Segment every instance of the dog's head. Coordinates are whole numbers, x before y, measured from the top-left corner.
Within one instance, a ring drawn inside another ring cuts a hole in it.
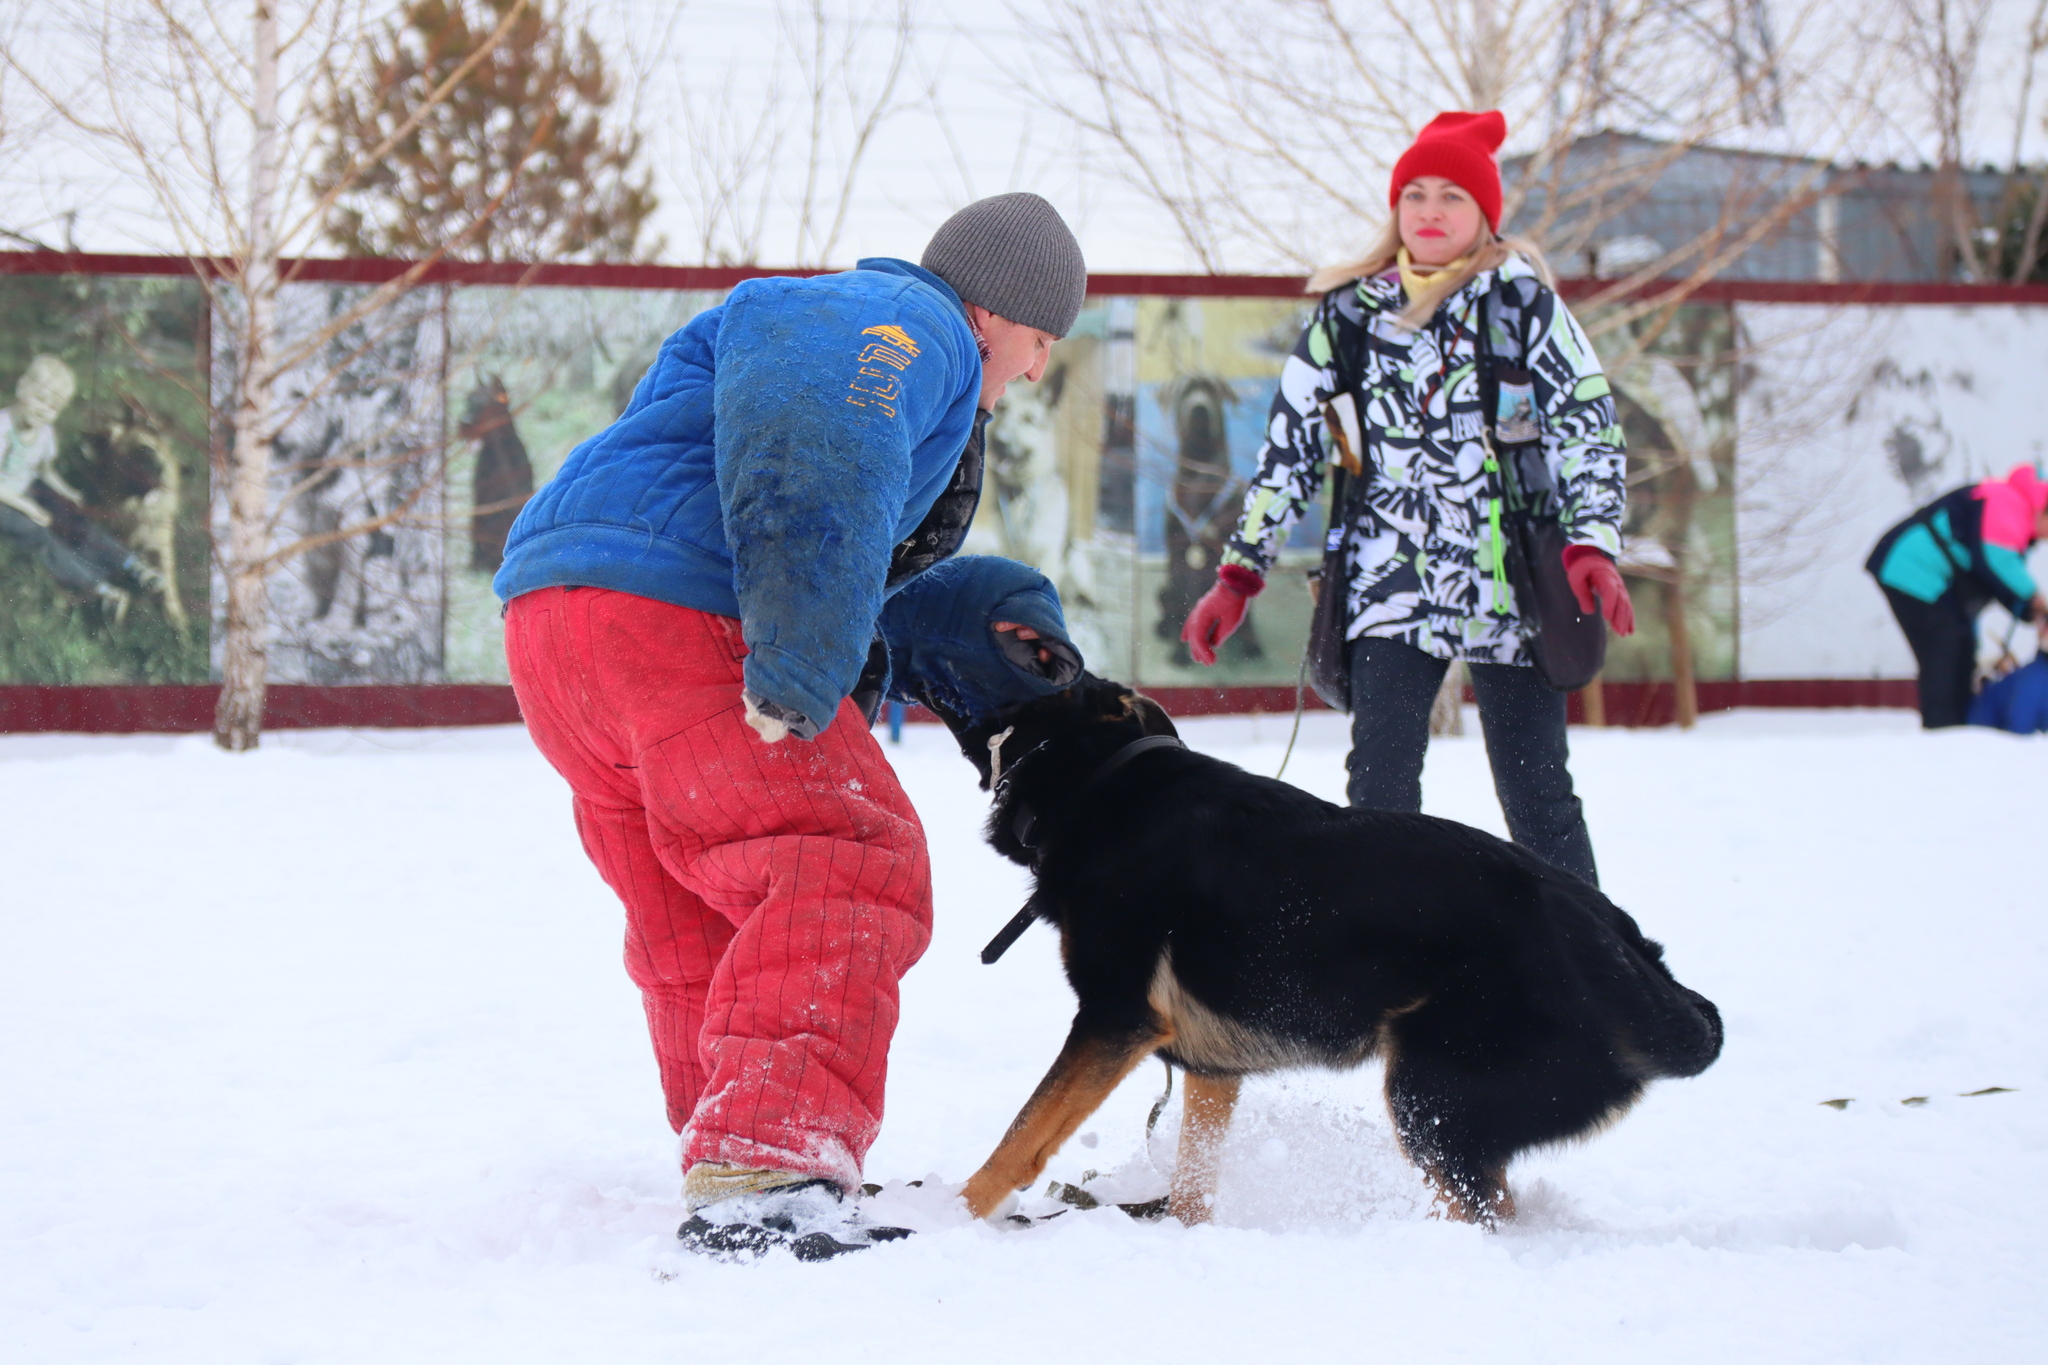
[[[934,708],[951,731],[963,754],[979,771],[982,789],[989,790],[999,773],[1010,771],[1031,754],[1051,744],[1073,751],[1092,766],[1131,741],[1150,735],[1175,735],[1178,731],[1161,705],[1127,686],[1085,672],[1060,692],[1005,707],[990,717],[978,719]]]

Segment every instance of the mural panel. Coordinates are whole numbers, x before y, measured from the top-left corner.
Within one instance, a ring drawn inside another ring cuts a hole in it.
[[[1608,679],[1668,679],[1684,657],[1697,678],[1901,674],[1906,660],[1859,564],[1875,534],[1920,500],[2040,453],[2039,387],[2023,381],[2048,309],[1689,305],[1654,335],[1642,325],[1601,338],[1631,453],[1625,556],[1642,632],[1611,647]],[[513,516],[575,446],[615,418],[664,338],[723,296],[718,291],[422,287],[373,319],[336,325],[364,287],[302,283],[284,293],[286,334],[310,345],[281,391],[291,409],[274,470],[281,561],[274,578],[274,681],[317,684],[505,681],[498,603],[489,588]],[[1209,583],[1253,466],[1273,388],[1309,305],[1289,298],[1092,297],[1038,385],[1017,384],[990,427],[986,492],[967,548],[1036,564],[1059,586],[1077,641],[1096,670],[1151,686],[1291,685],[1310,613],[1303,572],[1316,563],[1321,516],[1300,527],[1218,668],[1193,667],[1177,637],[1187,610]],[[225,410],[236,363],[193,280],[164,278],[0,275],[0,617],[0,685],[205,682],[215,602],[209,563],[209,394]]]
[[[512,520],[527,498],[558,470],[573,447],[610,424],[624,409],[664,340],[700,312],[723,300],[720,292],[595,289],[465,288],[453,291],[449,310],[448,447],[443,556],[446,566],[446,678],[452,682],[507,682],[500,604],[490,588]]]
[[[1318,508],[1296,526],[1242,627],[1219,651],[1215,667],[1195,665],[1179,637],[1187,613],[1212,584],[1225,542],[1236,526],[1260,448],[1279,375],[1313,309],[1309,299],[1153,298],[1138,301],[1135,507],[1138,560],[1138,678],[1152,686],[1292,685],[1298,678],[1311,607],[1305,572],[1320,564],[1322,515]]]
[[[282,684],[411,684],[443,682],[443,422],[446,289],[415,289],[363,319],[350,320],[350,310],[371,291],[364,285],[296,284],[280,290],[278,320],[287,355],[304,352],[280,377],[276,397],[285,420],[273,451],[274,544],[279,566],[269,579],[272,618],[269,681]],[[239,369],[232,325],[215,327],[214,398],[216,414],[230,413]],[[225,503],[215,507],[215,534],[225,536]],[[226,595],[216,572],[213,601],[222,610]],[[219,628],[215,628],[214,667],[219,667]],[[233,309],[237,302],[223,291],[222,306]]]
[[[0,500],[0,684],[202,683],[207,677],[207,500],[206,314],[201,290],[190,278],[121,278],[63,275],[0,277]]]
[[[1132,634],[1132,543],[1127,512],[1120,520],[1116,508],[1128,506],[1130,460],[1114,426],[1115,399],[1109,395],[1120,367],[1127,390],[1131,342],[1127,300],[1090,300],[1068,337],[1057,343],[1039,383],[1013,382],[988,427],[982,498],[963,552],[1006,556],[1039,567],[1058,587],[1071,633],[1092,669],[1128,676]]]
[[[1610,637],[1604,680],[1616,681],[1670,680],[1683,668],[1699,681],[1738,677],[1737,559],[1735,533],[1736,437],[1734,395],[1736,373],[1732,311],[1724,304],[1682,306],[1669,324],[1651,334],[1648,322],[1607,333],[1596,341],[1612,385],[1628,448],[1628,500],[1621,563],[1635,608],[1637,634],[1626,639]]]

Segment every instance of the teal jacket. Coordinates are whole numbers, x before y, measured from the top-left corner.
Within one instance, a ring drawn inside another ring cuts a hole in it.
[[[1875,548],[1865,566],[1881,584],[1922,602],[1933,603],[1953,593],[1959,604],[1972,615],[1994,599],[2017,617],[2026,617],[2037,588],[2025,561],[2026,540],[2017,547],[1997,541],[2014,539],[2011,533],[1986,536],[1987,487],[2005,492],[2003,483],[1958,488],[1924,507],[1889,530]]]

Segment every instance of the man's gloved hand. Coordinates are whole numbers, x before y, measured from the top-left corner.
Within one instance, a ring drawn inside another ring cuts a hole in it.
[[[742,689],[746,722],[768,743],[775,743],[792,734],[803,740],[814,740],[823,728],[800,713],[757,695],[750,690]]]
[[[998,647],[1014,665],[1060,685],[1069,682],[1080,673],[1082,664],[1078,651],[1066,641],[1047,637],[1032,627],[1014,622],[998,620],[990,624],[998,639]]]
[[[1014,622],[997,621],[992,623],[992,629],[1000,634],[1013,634],[1021,649],[1023,642],[1033,642],[1041,639],[1040,633],[1034,629]],[[1051,652],[1042,645],[1033,650],[1025,650],[1042,663],[1050,662]],[[1005,646],[1005,653],[1014,652],[1009,646]]]
[[[1083,671],[1082,655],[1070,639],[1055,587],[1038,569],[998,556],[956,556],[915,577],[887,600],[878,623],[888,652],[889,695],[895,700],[920,702],[947,718],[987,719],[1008,706],[1051,694],[1072,684]]]
[[[1217,583],[1195,604],[1184,625],[1181,638],[1196,661],[1204,665],[1214,665],[1217,648],[1239,628],[1246,612],[1249,600],[1263,590],[1265,583],[1261,576],[1240,565],[1227,563],[1219,567]]]
[[[1565,547],[1562,556],[1568,579],[1581,612],[1590,616],[1596,610],[1595,595],[1600,599],[1598,607],[1610,628],[1619,636],[1632,635],[1634,628],[1633,606],[1624,582],[1612,559],[1603,551],[1591,546],[1574,545]]]

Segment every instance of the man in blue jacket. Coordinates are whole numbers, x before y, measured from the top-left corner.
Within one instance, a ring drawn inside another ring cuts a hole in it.
[[[922,829],[863,715],[899,667],[896,695],[945,693],[955,708],[978,711],[1062,686],[1080,670],[1049,583],[1007,560],[964,560],[928,573],[960,547],[980,492],[982,424],[1011,379],[1035,379],[1079,312],[1087,279],[1078,244],[1051,205],[1031,194],[980,200],[941,225],[919,264],[874,258],[836,276],[750,280],[668,339],[618,422],[581,445],[516,519],[494,587],[508,603],[506,641],[513,682],[535,743],[569,782],[584,848],[628,909],[627,969],[642,991],[672,1125],[682,1134],[687,1245],[727,1255],[786,1244],[802,1257],[832,1255],[884,1238],[846,1202],[878,1127],[900,978],[928,943],[932,893]]]

